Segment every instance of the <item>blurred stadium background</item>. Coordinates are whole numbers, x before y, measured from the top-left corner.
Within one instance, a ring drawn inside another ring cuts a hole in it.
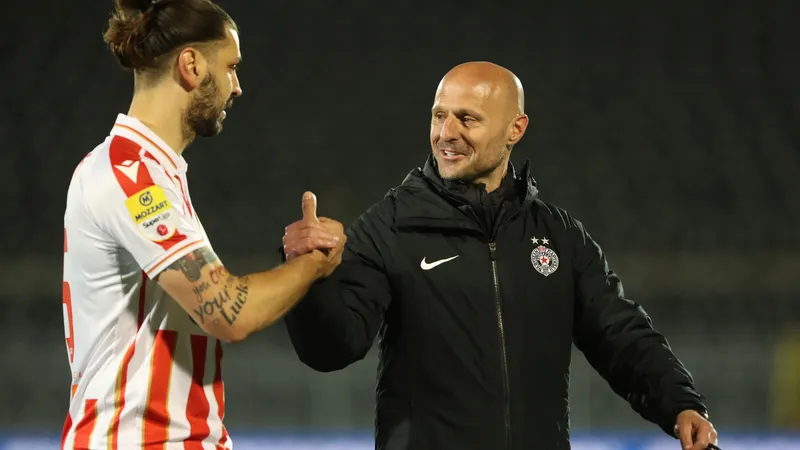
[[[349,223],[426,158],[430,102],[439,79],[453,65],[469,60],[491,60],[515,71],[525,86],[531,127],[511,158],[518,165],[531,158],[542,196],[577,215],[603,247],[631,297],[644,305],[692,372],[706,396],[725,449],[800,448],[800,184],[800,66],[795,42],[800,42],[798,2],[755,1],[701,2],[515,2],[499,4],[446,1],[235,2],[220,1],[241,25],[244,60],[240,73],[245,95],[234,106],[220,138],[197,142],[187,151],[193,200],[218,253],[236,273],[273,267],[284,226],[300,216],[300,193],[309,188],[318,194],[321,214]],[[67,184],[75,164],[105,136],[118,113],[127,111],[132,85],[130,76],[117,69],[100,36],[112,3],[47,1],[4,3],[2,119],[0,123],[0,185],[7,214],[2,226],[0,329],[5,337],[1,346],[0,449],[55,449],[66,411],[70,383],[60,305],[62,217]],[[226,349],[227,422],[237,449],[370,448],[376,361],[374,351],[363,361],[338,373],[318,375],[297,361],[281,323],[246,342]],[[572,376],[572,421],[577,449],[630,450],[678,449],[678,444],[633,414],[576,352]]]

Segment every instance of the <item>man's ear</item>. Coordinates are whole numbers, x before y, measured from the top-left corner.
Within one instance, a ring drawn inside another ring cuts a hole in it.
[[[180,52],[177,57],[177,75],[182,86],[190,91],[198,87],[206,76],[208,72],[208,62],[201,52],[196,47],[187,47]]]
[[[511,127],[511,131],[508,142],[508,146],[512,146],[519,142],[523,136],[527,128],[529,122],[528,115],[523,114],[515,117],[515,118],[510,125]]]

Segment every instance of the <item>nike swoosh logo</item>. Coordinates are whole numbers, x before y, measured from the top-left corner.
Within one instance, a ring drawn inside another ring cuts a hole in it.
[[[426,262],[426,258],[424,257],[420,264],[421,269],[426,271],[436,267],[440,265],[455,259],[460,255],[457,255],[452,257],[435,261],[430,263]]]

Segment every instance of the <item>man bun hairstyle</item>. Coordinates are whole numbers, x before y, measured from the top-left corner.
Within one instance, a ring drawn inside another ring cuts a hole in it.
[[[163,69],[164,57],[187,45],[200,45],[222,40],[226,37],[227,27],[238,31],[234,21],[223,9],[209,0],[116,0],[115,9],[109,20],[108,27],[104,34],[104,40],[122,67],[136,72]]]

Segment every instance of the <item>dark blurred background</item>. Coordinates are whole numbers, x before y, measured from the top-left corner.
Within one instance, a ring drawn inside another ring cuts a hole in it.
[[[644,305],[693,374],[721,431],[800,429],[800,208],[800,101],[798,51],[800,6],[797,1],[623,2],[551,2],[361,1],[315,2],[219,1],[240,25],[244,60],[240,73],[244,94],[231,110],[221,137],[196,142],[186,151],[193,202],[219,255],[237,273],[274,267],[284,226],[300,217],[300,196],[305,189],[317,193],[320,213],[348,224],[427,157],[430,105],[439,80],[454,64],[487,59],[513,70],[525,86],[530,127],[511,157],[518,168],[529,158],[543,198],[569,210],[588,227],[625,283],[627,295]],[[3,5],[0,188],[6,198],[0,266],[1,348],[0,431],[58,434],[65,417],[70,384],[60,303],[63,210],[68,182],[76,163],[107,135],[118,113],[128,111],[133,77],[119,69],[100,38],[113,3],[45,1]],[[371,430],[374,403],[376,355],[334,374],[316,374],[296,360],[282,323],[239,345],[227,347],[225,361],[229,429],[236,430]],[[572,376],[572,415],[575,432],[656,430],[629,410],[576,352]]]

